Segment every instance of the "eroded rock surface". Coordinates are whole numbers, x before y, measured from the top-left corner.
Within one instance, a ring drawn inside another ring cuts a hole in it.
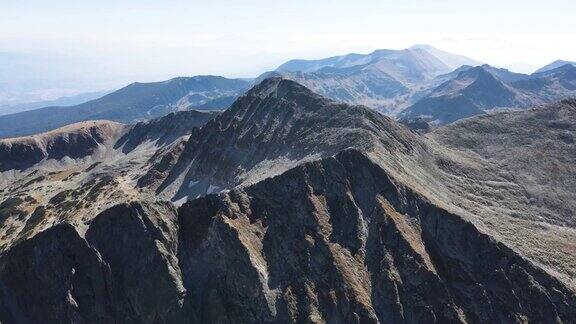
[[[510,249],[477,230],[474,225],[434,205],[409,189],[395,182],[379,167],[358,151],[346,151],[332,158],[303,165],[282,175],[243,189],[190,202],[180,209],[181,237],[181,266],[185,279],[202,319],[207,322],[351,322],[417,323],[430,322],[570,322],[575,314],[576,296],[558,281],[531,264]]]

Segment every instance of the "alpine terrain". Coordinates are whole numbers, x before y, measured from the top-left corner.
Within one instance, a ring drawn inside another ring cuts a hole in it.
[[[189,79],[175,79],[179,93],[163,90],[166,84],[136,84],[84,105],[105,109],[76,107],[66,123],[55,122],[43,133],[0,140],[0,322],[13,323],[574,323],[576,316],[576,128],[576,100],[555,100],[561,95],[572,95],[572,69],[566,66],[525,76],[486,66],[421,45],[402,51],[378,51],[368,55],[350,55],[317,61],[293,61],[254,82],[250,90],[244,81],[226,81],[192,92]],[[409,108],[406,117],[429,115],[440,124],[466,118],[420,134],[379,111],[390,111],[394,100]],[[203,110],[215,98],[236,98],[226,111]],[[126,106],[109,106],[98,103],[124,94]],[[151,98],[132,101],[130,91],[141,91]],[[497,112],[496,106],[524,108]],[[15,123],[0,116],[0,126]]]

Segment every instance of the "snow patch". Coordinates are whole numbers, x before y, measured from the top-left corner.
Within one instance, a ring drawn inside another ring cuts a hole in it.
[[[179,207],[183,205],[187,201],[188,197],[186,196],[183,197],[175,201],[173,201],[173,204],[176,206],[174,207]]]
[[[209,185],[209,187],[207,191],[207,194],[211,194],[215,192],[220,190],[220,187],[219,186]]]

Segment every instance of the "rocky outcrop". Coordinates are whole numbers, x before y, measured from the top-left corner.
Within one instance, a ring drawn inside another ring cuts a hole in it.
[[[103,261],[99,255],[78,233],[71,225],[59,225],[39,234],[33,238],[22,243],[3,255],[0,260],[0,314],[2,322],[11,323],[36,323],[40,322],[51,323],[108,322],[114,321],[114,306],[109,289],[111,277],[110,269]]]
[[[335,102],[318,95],[294,81],[275,77],[267,79],[239,98],[231,108],[204,126],[199,132],[198,136],[191,137],[175,165],[156,191],[174,200],[178,200],[185,196],[195,197],[243,184],[249,184],[283,172],[304,161],[332,155],[348,147],[367,149],[379,143],[384,143],[389,150],[403,150],[412,145],[404,135],[409,137],[414,135],[399,126],[390,119],[362,106],[351,106]]]
[[[90,226],[84,239],[72,225],[64,224],[55,226],[16,246],[0,258],[0,321],[8,323],[107,323],[113,322],[132,323],[167,323],[179,322],[188,317],[183,300],[186,292],[182,285],[178,262],[175,256],[177,245],[177,230],[175,210],[166,204],[154,204],[130,203],[116,206],[98,215]]]
[[[544,322],[570,323],[576,315],[576,296],[574,292],[506,246],[480,231],[473,224],[435,204],[398,182],[360,151],[346,150],[333,157],[304,164],[281,175],[244,188],[189,201],[176,212],[169,204],[129,203],[111,208],[97,216],[90,225],[83,239],[71,225],[56,226],[16,246],[0,258],[0,320],[8,322],[32,322],[219,323],[286,323],[307,322],[324,323],[503,323]]]
[[[385,323],[460,322],[569,322],[576,314],[576,297],[573,292],[505,246],[479,231],[469,222],[436,206],[409,189],[397,183],[366,157],[357,151],[346,151],[333,158],[307,164],[276,177],[246,188],[189,202],[180,209],[180,262],[186,285],[193,296],[194,306],[203,322],[381,322]]]
[[[103,212],[93,220],[86,234],[86,239],[100,254],[104,262],[110,267],[113,285],[109,288],[116,299],[115,305],[124,312],[121,316],[137,323],[169,323],[182,320],[185,305],[184,300],[186,292],[182,284],[178,261],[175,256],[178,248],[178,240],[176,211],[168,204],[149,205],[138,203],[133,203],[116,206]]]

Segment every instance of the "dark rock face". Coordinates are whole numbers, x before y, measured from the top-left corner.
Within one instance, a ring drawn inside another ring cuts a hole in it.
[[[44,152],[40,146],[33,142],[21,143],[10,145],[4,142],[0,142],[0,171],[5,171],[19,168],[24,169],[41,161],[46,157],[46,152]]]
[[[182,286],[178,261],[175,257],[178,245],[176,212],[168,205],[163,205],[152,207],[136,203],[128,205],[120,205],[107,210],[95,218],[86,234],[86,239],[100,254],[105,262],[109,265],[114,284],[112,288],[113,295],[118,297],[119,301],[116,305],[131,312],[124,315],[136,322],[152,323],[157,322],[171,322],[177,320],[181,314],[186,291]]]
[[[576,296],[559,282],[524,260],[518,255],[477,230],[472,224],[434,205],[397,183],[357,151],[347,151],[334,158],[308,164],[242,190],[234,190],[219,197],[212,196],[189,202],[180,209],[181,239],[180,262],[185,281],[202,321],[207,322],[383,322],[387,323],[448,322],[545,322],[570,321],[576,313]]]
[[[186,145],[187,141],[184,140],[172,146],[158,150],[150,160],[151,166],[149,170],[141,177],[137,180],[137,186],[141,188],[153,188],[167,177],[171,169],[177,162]],[[198,130],[193,128],[191,138],[193,139],[197,136]]]
[[[117,206],[107,210],[95,218],[84,238],[80,237],[76,229],[70,225],[57,225],[22,243],[0,258],[0,321],[10,323],[108,323],[112,322],[135,323],[169,323],[182,321],[184,316],[189,317],[182,301],[186,292],[181,283],[178,261],[175,257],[177,246],[177,231],[175,210],[167,205],[150,205],[132,203]]]
[[[19,245],[0,258],[0,312],[2,322],[11,323],[55,323],[106,322],[114,321],[113,305],[108,285],[111,279],[110,269],[102,260],[97,252],[88,245],[71,225],[58,225]]]
[[[458,216],[448,212],[397,182],[366,156],[356,150],[347,150],[334,157],[305,164],[278,176],[248,187],[191,201],[181,207],[177,214],[170,205],[133,203],[116,206],[98,215],[90,225],[84,239],[69,225],[56,226],[16,246],[0,258],[0,320],[7,322],[34,322],[217,323],[309,322],[346,323],[473,323],[570,322],[576,315],[576,295],[558,281]]]

